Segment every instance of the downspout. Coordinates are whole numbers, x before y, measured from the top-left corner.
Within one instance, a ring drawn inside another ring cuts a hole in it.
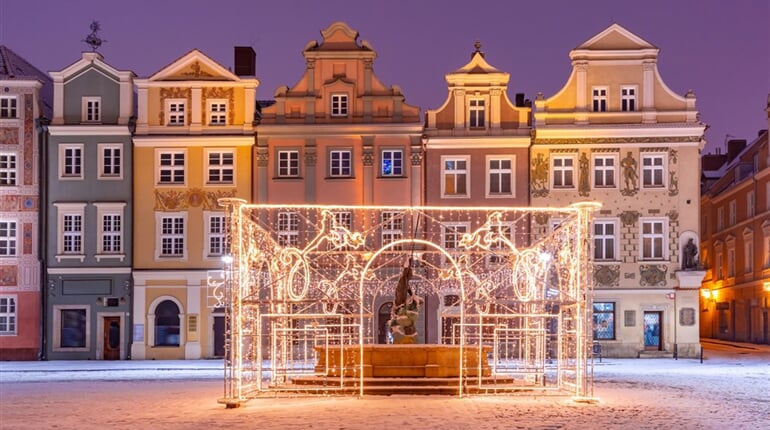
[[[39,335],[40,343],[39,360],[47,360],[47,326],[48,322],[47,315],[47,247],[45,246],[47,233],[47,185],[48,173],[47,169],[48,127],[50,120],[41,116],[35,120],[35,128],[38,135],[38,159],[39,163],[38,180],[39,193],[38,198],[38,260],[40,264],[40,292],[41,296],[40,305],[40,310],[41,314]]]

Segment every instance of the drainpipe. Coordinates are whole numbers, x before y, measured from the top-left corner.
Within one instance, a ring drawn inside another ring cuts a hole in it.
[[[38,184],[39,190],[38,199],[38,260],[40,264],[40,310],[41,314],[39,335],[40,343],[40,350],[38,356],[39,360],[47,360],[46,349],[47,351],[47,294],[48,290],[47,285],[47,249],[46,245],[47,225],[47,180],[48,176],[47,167],[48,128],[50,120],[41,116],[35,120],[35,128],[38,139]]]

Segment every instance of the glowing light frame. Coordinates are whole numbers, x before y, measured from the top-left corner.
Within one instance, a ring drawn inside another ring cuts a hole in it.
[[[597,203],[585,202],[562,208],[470,207],[466,208],[288,205],[250,205],[239,199],[221,199],[228,212],[230,249],[223,271],[211,271],[208,278],[208,306],[224,307],[228,332],[223,403],[231,407],[266,393],[297,392],[289,387],[296,375],[329,376],[336,370],[313,368],[313,361],[318,359],[312,348],[318,344],[359,347],[358,369],[339,363],[338,384],[304,392],[352,392],[365,395],[364,345],[374,343],[375,304],[391,293],[395,274],[408,253],[424,271],[420,286],[430,288],[422,293],[459,292],[458,310],[451,325],[453,341],[459,345],[461,358],[466,345],[493,345],[492,369],[495,375],[504,375],[510,361],[519,362],[516,372],[545,382],[547,354],[546,336],[555,337],[556,359],[553,367],[556,391],[572,393],[578,400],[592,397],[591,314],[592,279],[588,264],[589,225]],[[460,363],[457,392],[462,396],[472,387],[478,392],[495,392],[496,387],[488,388],[480,368],[474,373]],[[385,220],[376,217],[384,211],[400,214],[404,236],[382,245],[381,228]],[[460,220],[476,225],[475,231],[463,232],[454,247],[445,250],[443,235],[448,221]],[[280,238],[275,225],[280,213],[293,220],[295,239]],[[334,214],[346,210],[361,218],[355,225],[342,225]],[[519,352],[518,360],[500,354],[500,344],[510,347],[514,343]],[[559,227],[550,232],[544,219],[560,219]],[[478,362],[488,359],[480,347]],[[503,263],[490,265],[490,256]],[[424,238],[410,237],[412,229]],[[514,336],[514,342],[500,342]]]

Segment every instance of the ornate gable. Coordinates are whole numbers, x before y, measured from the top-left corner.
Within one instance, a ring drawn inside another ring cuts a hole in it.
[[[181,57],[149,77],[148,81],[239,81],[238,77],[228,70],[197,49],[193,49]]]
[[[610,26],[601,32],[577,47],[576,50],[622,50],[657,49],[656,47],[645,40],[616,23]]]

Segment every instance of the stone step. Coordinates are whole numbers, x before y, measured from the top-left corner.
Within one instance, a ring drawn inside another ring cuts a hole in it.
[[[639,352],[639,358],[673,358],[673,355],[674,356],[672,352],[662,351],[647,351],[643,350]]]

